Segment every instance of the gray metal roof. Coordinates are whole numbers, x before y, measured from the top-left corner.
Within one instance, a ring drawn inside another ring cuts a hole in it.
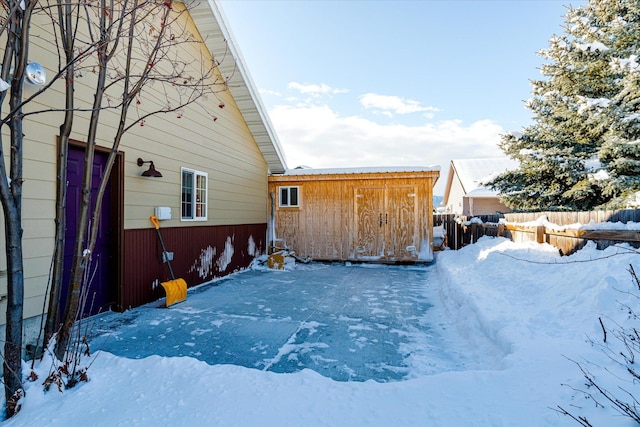
[[[339,174],[362,174],[385,173],[405,173],[416,172],[420,173],[427,172],[440,172],[440,166],[434,165],[432,166],[408,166],[386,167],[364,167],[342,168],[302,168],[290,169],[284,172],[284,176],[320,175]]]
[[[230,30],[227,25],[221,8],[216,0],[207,0],[188,4],[189,11],[206,45],[214,58],[223,58],[218,67],[223,77],[228,80],[228,87],[242,114],[246,123],[256,142],[269,168],[269,173],[282,173],[287,169],[285,155],[250,75],[244,65],[244,61]]]

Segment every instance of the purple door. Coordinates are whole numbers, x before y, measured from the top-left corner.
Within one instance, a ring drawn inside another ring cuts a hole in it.
[[[89,285],[87,296],[83,302],[82,318],[108,310],[115,303],[116,291],[116,285],[114,279],[112,233],[110,232],[111,226],[111,179],[110,179],[103,198],[98,235],[92,258],[92,264],[88,267]],[[84,149],[70,146],[67,167],[66,228],[65,239],[65,263],[61,295],[61,313],[64,309],[69,288],[70,272],[72,266],[79,213],[82,194],[81,192],[84,169]],[[92,211],[95,204],[95,198],[108,156],[103,153],[96,152],[93,167],[92,192]]]

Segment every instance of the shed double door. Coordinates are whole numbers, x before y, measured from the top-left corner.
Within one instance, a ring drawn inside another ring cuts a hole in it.
[[[417,215],[418,203],[416,186],[383,186],[381,187],[360,187],[355,189],[355,210],[354,221],[355,248],[354,259],[366,261],[409,261],[418,259],[417,249],[418,245]]]

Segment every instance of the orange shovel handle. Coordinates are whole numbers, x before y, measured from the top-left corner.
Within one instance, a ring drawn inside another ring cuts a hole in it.
[[[150,217],[150,221],[152,222],[156,230],[160,229],[159,228],[159,222],[158,217],[154,215]]]

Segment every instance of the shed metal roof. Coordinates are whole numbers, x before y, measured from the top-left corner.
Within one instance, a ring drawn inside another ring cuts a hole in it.
[[[284,152],[282,148],[250,75],[244,64],[244,60],[228,26],[222,10],[217,0],[206,0],[193,3],[189,8],[189,12],[196,25],[205,44],[214,58],[226,58],[217,66],[223,77],[228,80],[228,87],[242,114],[246,123],[256,142],[268,166],[270,173],[283,173],[287,168]]]
[[[420,172],[440,172],[440,166],[400,166],[398,167],[365,167],[343,168],[299,168],[286,170],[283,175],[288,176],[315,175],[351,174],[393,173]]]

